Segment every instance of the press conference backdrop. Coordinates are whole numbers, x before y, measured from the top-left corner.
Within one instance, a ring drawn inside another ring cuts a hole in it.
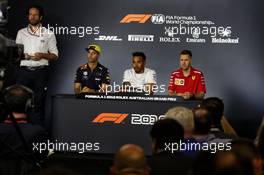
[[[83,49],[90,43],[99,43],[102,47],[102,53],[99,61],[108,68],[111,74],[112,82],[121,83],[124,70],[131,67],[131,53],[135,51],[143,51],[147,57],[147,67],[156,70],[158,85],[168,85],[169,78],[172,71],[178,68],[178,62],[179,52],[184,49],[190,49],[193,53],[193,66],[204,72],[207,88],[207,96],[218,96],[224,100],[226,107],[226,115],[241,135],[253,136],[263,114],[264,84],[263,77],[264,73],[263,48],[263,12],[262,8],[264,4],[262,0],[247,1],[233,0],[223,0],[219,1],[211,0],[135,0],[131,1],[125,0],[114,0],[110,1],[100,0],[95,1],[87,0],[65,1],[60,0],[56,1],[48,0],[43,1],[37,0],[19,0],[10,2],[11,8],[8,28],[11,35],[14,39],[18,30],[26,25],[27,21],[25,10],[28,5],[34,3],[41,4],[45,10],[44,25],[56,33],[60,55],[59,60],[52,65],[49,90],[49,94],[64,93],[73,93],[74,74],[78,66],[86,62],[86,53]],[[167,91],[158,93],[164,95]],[[130,14],[138,14],[137,16]]]

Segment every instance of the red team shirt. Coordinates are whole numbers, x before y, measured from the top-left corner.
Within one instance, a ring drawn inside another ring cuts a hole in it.
[[[173,72],[172,73],[170,78],[169,87],[168,89],[174,92],[178,93],[182,93],[189,92],[194,94],[197,93],[201,93],[201,92],[205,93],[206,91],[205,83],[203,74],[202,72],[191,67],[190,73],[189,76],[185,77],[183,74],[183,73],[182,69],[179,69]]]

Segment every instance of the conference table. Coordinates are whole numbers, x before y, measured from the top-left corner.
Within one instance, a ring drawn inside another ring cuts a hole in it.
[[[53,143],[59,145],[65,143],[68,147],[61,146],[55,151],[66,151],[83,153],[83,148],[85,143],[85,153],[94,153],[113,154],[117,151],[119,147],[125,144],[130,143],[136,144],[142,147],[145,151],[147,155],[151,155],[151,144],[150,131],[153,124],[156,121],[163,118],[166,111],[173,107],[182,106],[189,108],[195,107],[200,101],[188,101],[184,100],[180,97],[162,96],[146,96],[134,94],[81,94],[77,96],[69,94],[58,94],[53,96],[52,97],[52,105],[51,116],[52,122],[51,131]],[[68,148],[72,145],[72,149]]]

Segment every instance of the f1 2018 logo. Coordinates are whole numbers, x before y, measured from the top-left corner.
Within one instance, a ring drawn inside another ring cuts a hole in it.
[[[114,122],[112,123],[119,124],[123,121],[126,119],[125,118],[130,114],[114,113],[102,113],[97,116],[96,117],[92,122],[95,123]]]
[[[150,19],[151,15],[152,14],[129,14],[125,16],[125,18],[124,16],[120,22],[121,23],[129,23],[133,22],[138,23],[146,23],[146,21]]]
[[[157,121],[164,118],[164,115],[145,114],[131,114],[131,124],[136,125],[152,125]],[[102,113],[95,117],[95,119],[91,122],[96,123],[100,123],[111,122],[115,124],[120,124],[127,118],[129,114],[123,113]]]
[[[131,120],[131,124],[138,125],[152,125],[157,121],[164,118],[166,116],[162,115],[155,115],[151,114],[153,115],[147,114],[132,114]]]

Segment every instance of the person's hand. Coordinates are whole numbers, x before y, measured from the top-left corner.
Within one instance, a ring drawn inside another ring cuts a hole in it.
[[[44,55],[43,53],[36,52],[38,53],[35,53],[33,57],[31,57],[32,60],[37,61],[38,61],[44,58],[43,54]]]
[[[182,97],[186,100],[189,100],[193,95],[193,94],[189,92],[185,92]]]
[[[95,90],[93,89],[87,88],[89,87],[84,87],[81,91],[81,93],[88,93],[95,92]]]

